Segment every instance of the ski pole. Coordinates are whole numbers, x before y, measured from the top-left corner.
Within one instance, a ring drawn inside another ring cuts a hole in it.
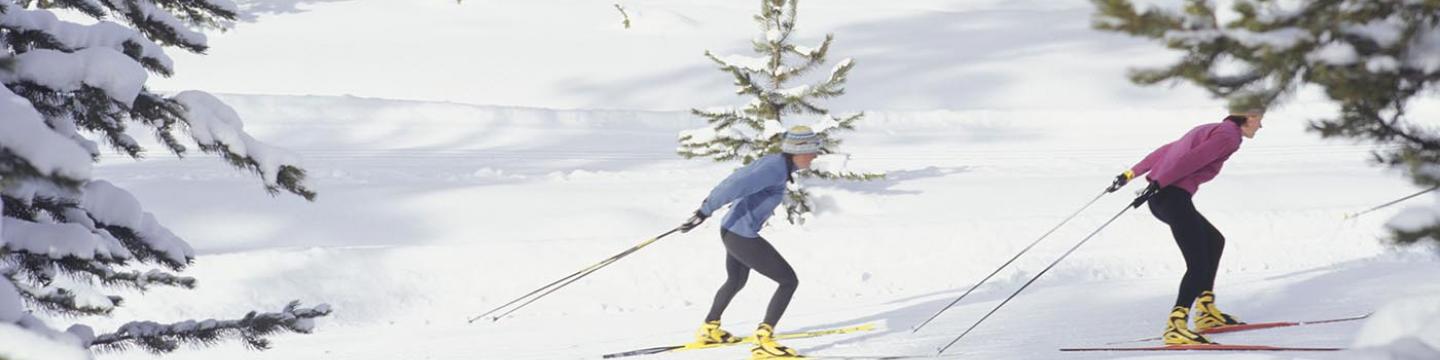
[[[1077,216],[1109,192],[1103,191],[1099,195],[1085,204],[1085,205],[1045,233],[1016,254],[1014,256],[970,288],[950,303],[938,311],[929,318],[912,329],[912,333],[918,332],[922,328],[942,314],[957,304],[970,294],[1026,253],[1039,243],[1061,227]]]
[[[1352,219],[1360,216],[1383,208],[1388,207],[1412,198],[1440,189],[1440,186],[1437,186],[1418,192],[1384,204],[1377,206],[1361,212],[1346,215],[1344,219]]]
[[[640,246],[629,249],[623,253],[605,261],[593,268],[548,290],[532,298],[501,314],[495,316],[490,319],[493,321],[497,321],[502,318],[521,309],[538,300],[591,274],[601,269],[638,250],[645,245],[654,240],[659,240],[656,238]]]
[[[594,272],[659,240],[680,230],[678,227],[647,240],[622,252],[541,287],[494,309],[468,319],[468,323],[472,323],[493,313],[530,298],[530,300],[499,316],[494,317],[491,321],[496,321],[500,318],[522,308],[527,305]]]
[[[1013,299],[1047,272],[1053,268],[1087,242],[1106,227],[1130,209],[1130,205],[1122,209],[1122,210],[1080,241],[1048,266],[1024,284],[1011,295],[990,311],[961,334],[943,347],[940,348],[936,355],[942,354],[952,346],[972,331],[1001,308]]]

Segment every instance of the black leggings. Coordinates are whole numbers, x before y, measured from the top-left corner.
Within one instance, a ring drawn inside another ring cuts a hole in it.
[[[772,297],[763,322],[775,326],[785,311],[798,285],[798,280],[794,271],[785,259],[763,238],[747,238],[722,229],[722,240],[727,253],[726,262],[727,279],[716,294],[706,321],[718,321],[733,298],[744,286],[752,269],[778,283],[778,287]]]
[[[1201,292],[1213,290],[1215,279],[1225,242],[1224,236],[1195,209],[1191,199],[1192,195],[1184,190],[1172,186],[1161,189],[1149,202],[1150,210],[1155,217],[1170,226],[1173,236],[1183,255],[1187,268],[1180,285],[1175,304],[1177,306],[1189,308]]]

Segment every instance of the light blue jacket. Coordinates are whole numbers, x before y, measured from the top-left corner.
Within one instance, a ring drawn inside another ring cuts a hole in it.
[[[722,228],[738,235],[751,238],[758,238],[759,231],[781,202],[786,190],[786,184],[792,171],[791,166],[782,154],[772,154],[763,157],[734,172],[713,189],[700,208],[701,213],[708,216],[727,204],[735,202],[722,224]]]

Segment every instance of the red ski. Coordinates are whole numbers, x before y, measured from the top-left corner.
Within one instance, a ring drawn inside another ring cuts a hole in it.
[[[1149,347],[1122,347],[1100,348],[1063,348],[1059,351],[1338,351],[1344,349],[1338,348],[1283,347],[1256,345],[1205,344],[1199,345],[1172,345]]]
[[[1321,320],[1294,322],[1272,322],[1222,326],[1201,331],[1202,334],[1214,334],[1235,332],[1273,328],[1334,323],[1361,320],[1368,318],[1370,314],[1352,317]]]
[[[1204,335],[1238,332],[1275,328],[1325,324],[1362,320],[1367,318],[1372,314],[1367,314],[1359,316],[1320,320],[1292,322],[1271,322],[1224,326],[1203,330],[1199,332]],[[1146,338],[1106,343],[1106,345],[1152,341],[1157,341],[1163,339],[1160,337],[1150,337]]]

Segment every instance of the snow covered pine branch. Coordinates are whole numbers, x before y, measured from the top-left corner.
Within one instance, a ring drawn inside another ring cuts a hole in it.
[[[704,55],[733,77],[737,95],[752,97],[744,108],[691,109],[693,114],[706,119],[710,126],[680,132],[678,153],[685,158],[709,158],[717,162],[739,161],[743,166],[767,154],[779,152],[783,131],[795,125],[807,125],[822,137],[823,143],[820,154],[835,154],[842,141],[833,133],[844,130],[855,130],[855,123],[864,117],[862,113],[839,117],[832,116],[828,110],[816,104],[817,100],[837,97],[844,94],[847,77],[855,63],[849,58],[840,61],[820,83],[795,86],[786,85],[824,64],[834,36],[829,34],[815,47],[794,44],[792,38],[796,24],[798,0],[761,0],[760,13],[754,17],[763,30],[763,37],[751,40],[757,56],[733,55],[720,56],[707,51]],[[815,206],[806,190],[792,184],[786,198],[787,219],[792,223],[799,223]],[[884,174],[847,172],[827,168],[818,161],[815,168],[801,173],[802,177],[816,177],[824,179],[864,181],[883,178]],[[817,115],[821,118],[802,123],[790,115]],[[798,65],[786,61],[791,58],[798,58]]]
[[[1091,0],[1097,5],[1094,27],[1162,41],[1168,48],[1186,53],[1179,62],[1164,68],[1132,70],[1131,77],[1135,83],[1150,84],[1178,81],[1190,82],[1230,101],[1232,108],[1243,109],[1274,106],[1304,85],[1317,86],[1341,109],[1331,118],[1313,120],[1309,128],[1323,136],[1353,138],[1391,146],[1375,152],[1375,162],[1405,170],[1415,184],[1427,188],[1440,186],[1440,135],[1407,116],[1407,106],[1422,94],[1432,94],[1440,77],[1440,1],[1378,1],[1368,0],[1294,1],[1232,0],[1230,8],[1220,8],[1212,1],[1186,0],[1182,9],[1151,7],[1141,12],[1130,0]],[[1401,243],[1440,242],[1440,205],[1406,210],[1389,224],[1394,240]]]
[[[184,91],[170,98],[144,88],[149,74],[172,75],[174,66],[160,44],[198,53],[207,50],[206,36],[197,29],[227,28],[237,16],[236,6],[227,0],[70,0],[32,1],[0,0],[0,42],[7,51],[0,55],[0,193],[4,216],[0,220],[0,332],[8,341],[0,342],[0,355],[25,358],[7,346],[38,347],[37,341],[75,350],[61,358],[89,358],[89,348],[112,349],[141,348],[158,353],[174,350],[182,343],[203,345],[234,337],[259,350],[269,345],[263,337],[280,331],[310,332],[313,319],[330,313],[327,305],[304,309],[294,302],[277,313],[252,313],[239,320],[188,322],[166,325],[133,321],[113,333],[96,336],[88,326],[76,325],[61,333],[42,321],[44,314],[79,316],[109,315],[123,298],[102,293],[105,288],[144,290],[157,286],[194,288],[196,279],[176,275],[194,261],[193,248],[162,225],[127,191],[91,175],[93,164],[101,155],[100,143],[133,158],[142,158],[145,149],[127,132],[127,126],[138,125],[148,129],[169,152],[183,157],[188,148],[175,133],[183,131],[202,152],[217,154],[236,167],[257,173],[270,193],[288,192],[312,200],[317,196],[307,185],[297,157],[248,136],[235,111],[204,91]],[[81,13],[99,21],[88,26],[59,19],[55,11]],[[18,344],[8,340],[27,335],[34,340]]]

